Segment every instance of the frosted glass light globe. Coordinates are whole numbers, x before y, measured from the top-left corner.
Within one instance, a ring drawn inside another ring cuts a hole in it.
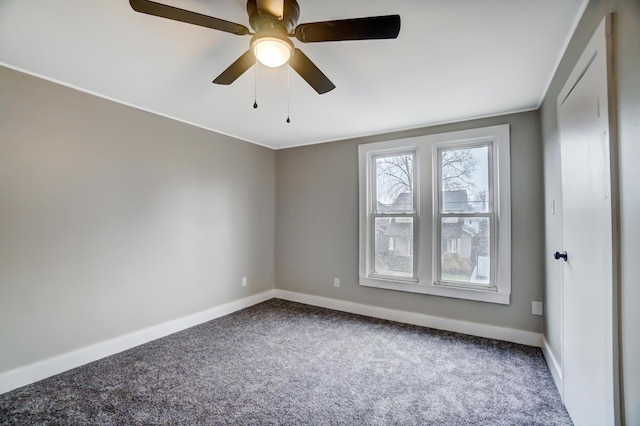
[[[263,64],[269,67],[278,67],[287,63],[291,56],[292,48],[286,41],[273,37],[263,37],[255,41],[253,48],[254,53],[257,59]]]

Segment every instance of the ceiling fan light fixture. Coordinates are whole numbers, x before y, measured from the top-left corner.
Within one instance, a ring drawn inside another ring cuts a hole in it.
[[[255,56],[263,65],[274,68],[286,64],[289,60],[293,52],[293,45],[288,39],[270,36],[255,38],[252,43],[252,49]]]

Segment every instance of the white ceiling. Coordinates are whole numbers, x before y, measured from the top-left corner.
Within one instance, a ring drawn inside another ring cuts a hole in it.
[[[537,108],[588,0],[298,0],[301,11],[299,23],[390,14],[401,14],[402,24],[398,39],[384,40],[296,44],[333,82],[338,88],[320,96],[291,69],[289,95],[287,91],[287,68],[269,69],[259,66],[256,81],[253,67],[230,86],[215,85],[210,82],[249,47],[249,38],[133,12],[127,0],[0,0],[0,64],[116,101],[268,147],[279,148],[310,144]],[[249,26],[245,0],[155,0],[165,3]],[[288,97],[290,101],[290,124],[285,123]],[[259,109],[253,109],[255,80]]]

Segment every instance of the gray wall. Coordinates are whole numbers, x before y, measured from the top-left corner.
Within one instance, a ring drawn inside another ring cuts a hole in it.
[[[558,186],[560,171],[556,100],[572,69],[596,28],[608,12],[614,12],[614,65],[617,81],[617,97],[620,169],[619,173],[621,213],[621,337],[623,395],[626,425],[640,425],[640,340],[640,310],[636,307],[640,299],[640,261],[640,168],[638,164],[640,157],[640,0],[600,1],[590,2],[554,78],[541,108],[545,165],[545,202],[548,207],[552,199],[561,200]],[[547,312],[545,324],[545,334],[556,357],[561,358],[560,292],[561,266],[554,262],[547,264],[546,288]],[[561,215],[551,216],[547,208],[546,221],[546,255],[548,260],[555,250],[562,245]]]
[[[0,373],[14,368],[274,288],[274,235],[275,151],[247,143],[121,105],[0,67]],[[248,276],[249,286],[240,287],[241,276]]]
[[[542,317],[531,315],[531,300],[543,300],[543,220],[542,153],[539,112],[529,112],[378,136],[281,150],[276,153],[276,287],[281,289],[394,309],[536,332],[542,332]],[[358,144],[500,124],[511,124],[512,208],[512,296],[510,306],[416,294],[358,286]],[[341,288],[333,288],[333,277],[341,278]]]

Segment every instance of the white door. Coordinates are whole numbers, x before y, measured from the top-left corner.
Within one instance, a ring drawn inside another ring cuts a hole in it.
[[[591,425],[605,426],[615,424],[616,414],[614,392],[614,323],[611,177],[609,124],[607,94],[607,60],[605,26],[604,20],[573,72],[558,100],[558,113],[561,155],[563,247],[558,250],[567,254],[567,259],[558,259],[563,265],[563,394],[565,405],[576,426]]]

